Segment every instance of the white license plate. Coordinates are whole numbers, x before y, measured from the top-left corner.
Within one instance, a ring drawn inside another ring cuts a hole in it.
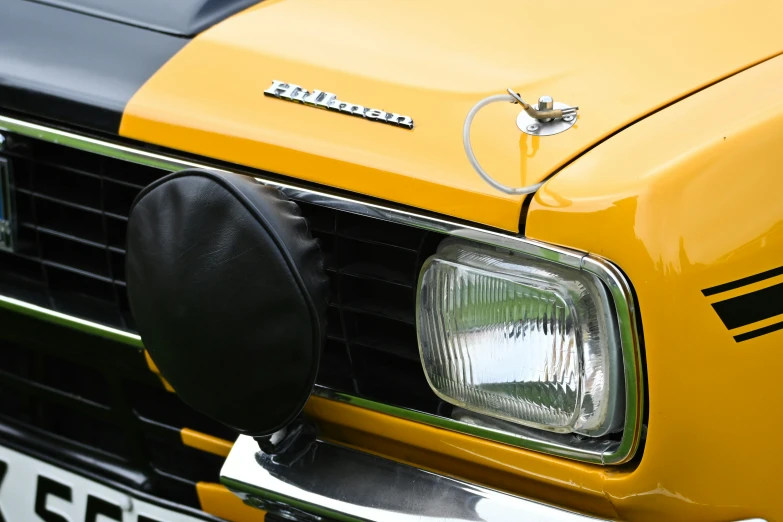
[[[0,522],[108,522],[112,521],[133,522],[204,522],[204,520],[155,505],[122,492],[0,445]]]

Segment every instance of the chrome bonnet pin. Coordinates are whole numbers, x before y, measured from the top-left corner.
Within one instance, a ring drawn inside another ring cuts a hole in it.
[[[567,105],[559,102],[555,102],[551,96],[541,96],[535,106],[526,103],[518,93],[509,88],[506,94],[491,95],[477,102],[468,113],[463,126],[463,144],[467,158],[473,168],[486,183],[501,192],[508,194],[520,195],[535,192],[544,182],[522,187],[510,187],[498,182],[481,167],[473,151],[470,139],[470,129],[474,118],[478,111],[487,105],[497,102],[508,102],[521,105],[524,110],[517,115],[516,123],[518,128],[526,134],[533,136],[549,136],[561,133],[571,128],[577,120],[579,107]]]
[[[549,136],[561,133],[575,125],[579,107],[573,107],[559,102],[555,102],[551,96],[543,96],[539,98],[538,103],[534,106],[525,102],[518,93],[509,88],[507,91],[513,99],[512,103],[520,104],[524,110],[517,116],[516,125],[521,131],[534,136]]]

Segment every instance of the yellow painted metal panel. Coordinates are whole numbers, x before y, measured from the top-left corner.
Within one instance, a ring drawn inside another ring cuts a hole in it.
[[[229,441],[193,430],[189,428],[182,428],[180,431],[183,444],[187,446],[223,457],[227,457],[234,443]]]
[[[167,380],[163,377],[158,368],[147,351],[144,350],[145,359],[148,367],[151,372],[157,375],[161,382],[164,387],[168,392],[175,393],[174,389]]]
[[[531,204],[527,224],[529,237],[581,249],[610,258],[626,272],[636,289],[643,325],[649,394],[649,423],[643,457],[631,473],[607,473],[604,490],[623,520],[735,520],[753,517],[778,520],[783,512],[783,500],[777,492],[783,457],[774,447],[783,425],[777,406],[783,401],[783,392],[777,372],[783,363],[783,329],[737,343],[733,336],[752,327],[728,328],[711,304],[780,284],[776,278],[707,296],[701,291],[783,266],[783,96],[783,56],[745,71],[646,119],[593,149],[544,185]],[[762,310],[773,303],[756,303]],[[762,320],[755,327],[775,322]]]
[[[196,37],[155,74],[130,101],[125,110],[120,131],[123,136],[365,194],[516,232],[523,198],[499,193],[482,181],[466,161],[460,132],[467,112],[478,100],[512,87],[530,101],[544,94],[581,107],[579,122],[568,132],[541,140],[518,132],[514,122],[519,106],[495,104],[477,116],[472,133],[474,149],[485,168],[505,185],[518,186],[540,181],[597,142],[644,115],[702,87],[783,50],[783,2],[765,0],[611,1],[592,3],[564,0],[547,4],[544,15],[539,2],[510,0],[431,2],[405,0],[353,1],[286,0],[262,3],[232,17]],[[339,99],[412,116],[417,127],[411,131],[263,96],[274,79],[338,94]]]
[[[196,488],[200,504],[203,511],[221,518],[229,522],[262,522],[265,518],[265,512],[259,509],[244,504],[240,499],[221,484],[202,482],[196,483]]]
[[[562,135],[537,141],[520,134],[513,125],[516,107],[490,106],[477,118],[473,136],[479,158],[504,184],[519,185],[540,180],[620,128],[686,94],[783,50],[781,2],[741,1],[558,3],[548,8],[558,15],[558,40],[551,39],[551,24],[523,23],[538,6],[531,2],[452,3],[448,9],[426,2],[285,0],[260,4],[198,36],[154,76],[128,104],[120,131],[127,137],[350,190],[510,230],[516,231],[522,199],[495,193],[472,172],[462,152],[461,125],[467,111],[478,99],[511,86],[528,98],[545,93],[583,108],[577,127]],[[588,152],[549,181],[532,202],[526,231],[530,237],[589,251],[615,261],[630,276],[639,297],[645,340],[650,402],[648,435],[642,459],[620,468],[602,468],[541,455],[314,397],[307,406],[329,438],[394,458],[534,498],[604,516],[635,520],[717,520],[759,516],[777,519],[783,507],[775,490],[781,460],[766,444],[783,427],[774,407],[781,397],[773,371],[780,364],[781,331],[736,344],[733,336],[752,327],[728,330],[710,305],[757,287],[706,297],[700,290],[783,265],[783,227],[779,200],[783,154],[783,62],[777,57],[642,120]],[[273,78],[336,93],[341,99],[411,115],[418,127],[409,131],[263,97]]]

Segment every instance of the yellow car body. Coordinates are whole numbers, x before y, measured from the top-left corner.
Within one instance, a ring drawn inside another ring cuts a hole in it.
[[[781,424],[776,409],[783,396],[775,371],[783,360],[783,310],[777,297],[783,292],[783,36],[783,3],[766,0],[605,2],[600,4],[566,1],[543,4],[502,0],[462,2],[266,0],[212,26],[179,50],[134,94],[123,111],[119,137],[361,195],[602,257],[619,266],[634,287],[643,341],[644,433],[634,459],[617,466],[589,464],[528,450],[314,396],[305,408],[329,440],[422,468],[593,516],[629,521],[783,519],[783,500],[776,494],[782,459],[773,448]],[[514,123],[519,106],[494,104],[477,118],[472,131],[473,147],[485,168],[510,187],[546,182],[533,196],[501,194],[483,181],[466,160],[460,133],[467,113],[478,100],[510,88],[530,98],[545,94],[580,108],[577,124],[562,135],[538,138],[519,132]],[[343,99],[412,116],[416,126],[410,130],[312,109],[262,95],[274,79],[336,93]],[[258,513],[217,484],[202,483],[197,491],[204,510],[234,522],[254,521]],[[183,444],[225,457],[231,444],[191,430],[182,432]]]
[[[122,136],[389,200],[603,256],[623,269],[636,289],[642,321],[649,407],[646,438],[640,458],[617,468],[576,463],[315,399],[308,408],[336,440],[411,463],[595,515],[631,520],[727,520],[753,516],[778,517],[783,508],[774,492],[779,463],[770,445],[780,425],[773,408],[781,391],[774,374],[783,337],[778,331],[737,343],[735,336],[782,322],[780,314],[729,331],[711,304],[782,283],[783,274],[705,297],[704,290],[783,266],[783,207],[779,172],[783,159],[783,56],[783,35],[778,28],[783,6],[773,2],[609,2],[599,5],[564,2],[546,6],[501,1],[443,6],[437,3],[284,0],[259,4],[203,33],[159,70],[131,100],[122,118]],[[575,129],[555,137],[534,138],[515,130],[515,106],[493,107],[478,118],[472,134],[477,154],[501,182],[517,187],[549,179],[525,208],[525,197],[501,194],[483,182],[466,162],[459,133],[466,113],[477,100],[510,87],[525,94],[545,93],[581,108]],[[417,124],[413,133],[260,97],[273,78],[341,94],[347,99],[411,114]]]

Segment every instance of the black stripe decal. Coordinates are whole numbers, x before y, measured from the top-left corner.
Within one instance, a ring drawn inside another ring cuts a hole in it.
[[[703,296],[708,296],[734,289],[754,283],[780,275],[783,275],[783,266],[730,282],[702,290]]]
[[[58,8],[22,0],[0,0],[0,109],[27,114],[35,117],[101,132],[118,133],[123,112],[128,101],[154,73],[186,44],[189,40],[102,19]]]
[[[760,290],[711,304],[728,329],[733,329],[763,320],[783,313],[783,282]]]
[[[779,322],[747,333],[734,336],[735,342],[741,342],[783,329],[783,322]]]

